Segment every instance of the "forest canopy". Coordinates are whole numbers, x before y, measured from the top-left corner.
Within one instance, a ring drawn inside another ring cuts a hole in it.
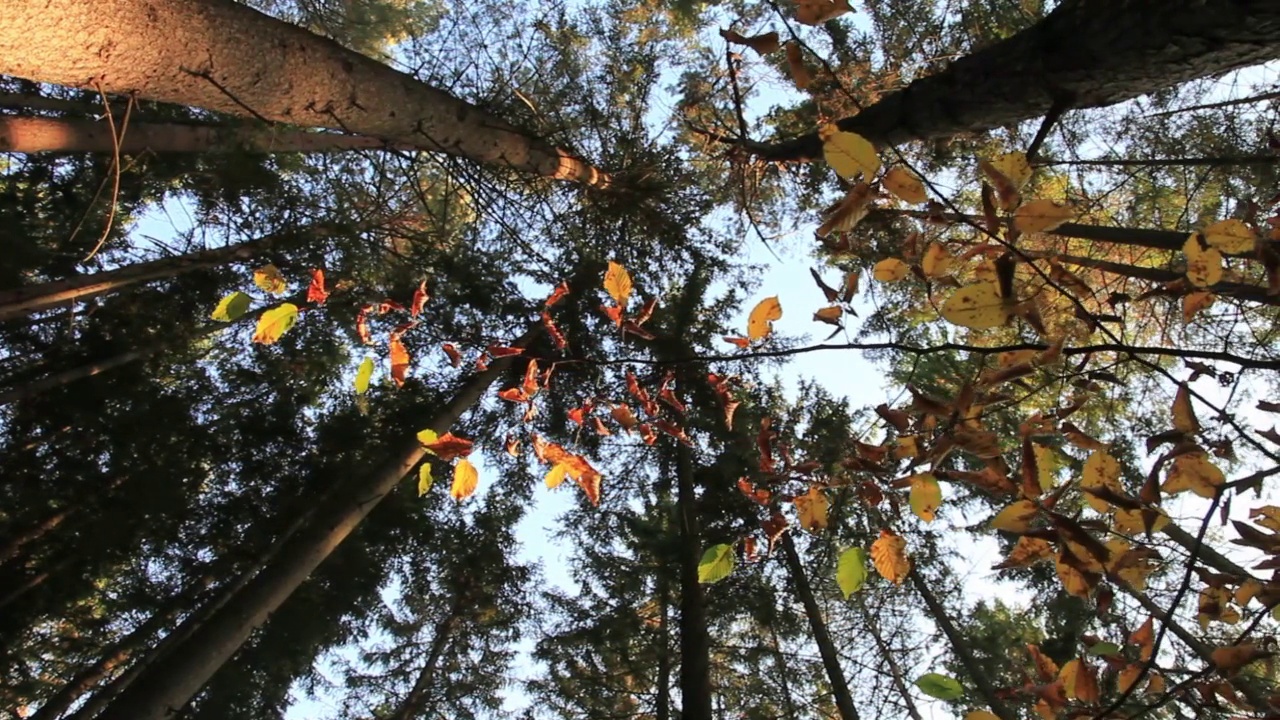
[[[0,710],[36,720],[145,720],[250,717],[742,720],[1263,718],[1280,716],[1280,498],[1280,352],[1280,4],[1266,0],[606,0],[448,3],[437,0],[8,0],[0,20]]]

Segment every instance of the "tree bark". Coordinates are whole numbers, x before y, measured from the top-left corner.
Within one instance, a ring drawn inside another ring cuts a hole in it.
[[[200,153],[240,151],[250,153],[318,153],[387,149],[414,150],[412,146],[402,143],[395,144],[373,137],[251,125],[240,126],[131,122],[124,128],[116,127],[117,132],[123,131],[118,150],[121,154],[156,153]],[[81,118],[58,118],[0,115],[0,152],[111,153],[116,151],[117,143],[107,122]]]
[[[842,129],[860,134],[878,146],[949,137],[1001,127],[1048,114],[1051,109],[1088,108],[1107,106],[1191,80],[1215,75],[1280,57],[1280,4],[1270,0],[1065,0],[1037,24],[1000,42],[957,60],[940,73],[919,79],[836,124]],[[757,154],[769,159],[799,161],[822,157],[822,143],[815,132],[785,142],[748,146]]]
[[[832,691],[841,720],[860,720],[834,644],[827,628],[790,533],[783,533],[780,542],[784,557],[793,583],[804,608],[814,640],[817,645]]]
[[[311,522],[290,539],[270,563],[168,655],[165,663],[147,669],[99,716],[99,720],[164,720],[169,714],[178,712],[213,675],[297,588],[341,544],[377,504],[412,470],[426,452],[414,436],[410,438],[374,473],[345,482],[317,511]],[[426,426],[443,435],[511,365],[511,357],[493,361],[487,371],[478,374],[461,387],[448,404]],[[540,324],[512,344],[519,347],[527,345],[542,329]]]
[[[660,644],[657,660],[657,668],[655,710],[655,720],[671,720],[671,658],[669,650],[669,616],[670,594],[664,568],[658,566],[659,628],[659,640]]]
[[[353,132],[546,177],[596,185],[608,184],[608,177],[587,163],[454,96],[324,38],[229,0],[116,0],[105,4],[75,0],[8,0],[0,17],[0,72],[40,82],[125,94],[263,120]]]
[[[698,566],[702,551],[692,453],[689,448],[681,445],[677,449],[677,508],[681,533],[680,577],[681,581],[680,606],[680,638],[681,654],[680,681],[682,700],[681,720],[713,720],[710,672],[710,644],[704,594],[698,576]]]

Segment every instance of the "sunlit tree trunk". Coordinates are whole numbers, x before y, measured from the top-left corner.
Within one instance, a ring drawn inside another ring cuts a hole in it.
[[[182,708],[189,700],[294,591],[337,548],[383,498],[420,462],[425,451],[415,437],[410,438],[378,469],[367,476],[352,478],[323,503],[309,523],[290,539],[272,561],[166,657],[165,662],[150,667],[103,712],[99,720],[161,720]],[[471,378],[426,426],[443,435],[511,365],[510,357],[492,362],[488,370]],[[540,325],[512,344],[523,347],[540,332]]]
[[[809,582],[800,558],[790,534],[783,533],[780,543],[791,578],[802,604],[827,675],[841,720],[860,720],[839,660],[839,656]]]
[[[0,72],[31,80],[139,97],[293,125],[327,128],[409,144],[427,151],[441,152],[545,177],[594,184],[607,183],[607,177],[579,159],[446,92],[303,29],[275,19],[232,0],[118,0],[101,4],[79,0],[7,0],[0,16]]]
[[[880,146],[920,139],[946,138],[1003,126],[1043,116],[1055,109],[1103,107],[1194,79],[1215,75],[1280,57],[1280,4],[1270,0],[1064,0],[1039,23],[1013,36],[957,60],[941,72],[917,80],[838,123],[842,129],[858,133]],[[752,148],[760,155],[778,160],[806,160],[821,157],[821,142],[815,133],[785,142]]]
[[[317,153],[382,149],[413,149],[402,143],[393,145],[382,139],[364,136],[268,127],[132,122],[122,128],[117,121],[116,132],[120,134],[118,143],[106,120],[12,116],[0,115],[0,152],[35,153],[39,152],[72,153],[79,152],[136,154],[142,152],[165,153],[199,153],[240,151],[252,153],[274,153],[278,152]]]
[[[677,448],[677,510],[681,541],[680,546],[680,637],[681,659],[680,676],[682,720],[712,720],[712,694],[710,674],[710,644],[704,594],[698,576],[698,568],[702,547],[692,453],[690,449],[682,445]]]

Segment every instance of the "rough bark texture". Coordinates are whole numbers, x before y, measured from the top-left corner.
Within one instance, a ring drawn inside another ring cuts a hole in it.
[[[98,720],[162,720],[179,711],[213,675],[269,617],[346,538],[368,514],[421,460],[425,451],[415,437],[407,440],[380,468],[366,476],[352,478],[318,509],[314,518],[285,544],[275,559],[199,627],[159,665],[150,667],[101,714]],[[493,361],[488,370],[473,377],[426,426],[443,435],[511,365],[511,357]],[[542,331],[540,325],[512,344],[523,347]]]
[[[835,647],[811,587],[792,538],[789,534],[783,533],[780,543],[793,584],[804,608],[814,640],[817,645],[832,691],[841,720],[860,720]]]
[[[271,153],[281,152],[318,153],[368,149],[412,149],[404,143],[394,145],[373,137],[256,126],[227,126],[172,123],[147,123],[131,122],[123,129],[117,119],[116,132],[124,131],[118,146],[121,154],[156,153],[195,153],[226,152]],[[0,115],[0,152],[111,153],[116,151],[116,141],[106,120]]]
[[[698,565],[701,553],[701,535],[698,513],[692,453],[687,447],[679,446],[677,453],[677,508],[681,533],[680,583],[680,637],[681,657],[680,676],[682,720],[713,720],[710,672],[710,641],[703,590],[698,578]]]
[[[919,79],[837,124],[844,130],[855,132],[882,146],[922,139],[944,138],[998,127],[1046,115],[1052,107],[1088,108],[1110,105],[1195,79],[1280,58],[1280,3],[1270,0],[1065,0],[1037,25],[987,48],[958,59],[940,73]],[[751,148],[763,157],[782,160],[806,160],[821,157],[821,142],[815,133],[777,144]]]
[[[404,143],[546,177],[592,184],[607,184],[607,177],[586,163],[449,94],[301,28],[277,20],[231,0],[114,0],[108,3],[79,0],[6,0],[0,19],[0,72],[36,81],[124,94],[294,125],[335,129]]]

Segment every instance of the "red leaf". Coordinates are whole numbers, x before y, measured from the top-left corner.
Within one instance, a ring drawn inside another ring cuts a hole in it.
[[[390,334],[392,338],[400,338],[409,330],[417,326],[418,322],[414,321],[400,324],[393,329]]]
[[[567,414],[570,420],[579,425],[584,425],[586,406],[582,407],[570,409]]]
[[[384,299],[378,306],[378,314],[381,315],[393,310],[405,310],[405,307],[401,304],[395,301],[388,299]]]
[[[682,414],[686,412],[686,407],[678,398],[670,386],[674,379],[674,373],[668,373],[661,384],[658,397],[678,412]]]
[[[657,298],[653,298],[646,303],[634,319],[635,324],[638,326],[642,325],[650,319],[656,307],[657,302]]]
[[[407,350],[398,335],[393,334],[389,341],[391,368],[391,376],[398,387],[402,386],[405,380],[410,363],[410,359]]]
[[[506,452],[513,457],[518,457],[520,452],[520,440],[516,436],[512,435],[506,438],[504,447]]]
[[[459,367],[462,361],[461,355],[455,346],[450,343],[442,343],[442,349],[448,357],[452,366],[455,368]]]
[[[530,399],[520,387],[514,387],[500,391],[498,394],[501,399],[516,403],[522,403]]]
[[[325,287],[324,273],[322,269],[314,269],[312,272],[312,278],[307,291],[307,302],[319,305],[324,304],[329,294]]]
[[[490,345],[486,350],[489,355],[495,359],[516,356],[523,354],[525,348],[515,347],[511,347],[495,345]]]
[[[656,433],[650,425],[646,423],[640,424],[638,429],[642,439],[646,444],[651,446],[656,442],[657,438]]]
[[[601,420],[597,417],[593,417],[592,420],[594,429],[598,436],[609,436],[611,433]]]
[[[626,320],[622,325],[622,330],[624,335],[631,334],[645,340],[652,340],[657,339],[655,335],[642,327],[633,320]]]
[[[542,311],[542,321],[557,348],[563,350],[568,346],[567,340],[555,324],[550,315],[547,311]]]
[[[544,307],[549,308],[553,306],[569,294],[570,291],[567,282],[562,281],[553,291],[551,295],[545,300]]]
[[[692,442],[683,429],[667,419],[659,419],[654,423],[657,427],[682,443],[688,446],[692,447]]]
[[[461,457],[467,457],[473,450],[473,441],[454,436],[451,432],[447,432],[432,443],[423,446],[445,462]]]
[[[767,490],[755,487],[748,481],[746,477],[741,477],[737,482],[738,489],[747,497],[754,502],[762,506],[768,506],[772,494]]]
[[[428,295],[426,291],[425,280],[423,280],[415,292],[413,296],[410,308],[411,317],[416,318],[421,312],[423,307],[428,299]]]
[[[600,310],[606,314],[614,323],[615,325],[620,327],[622,324],[622,308],[617,306],[601,305]]]
[[[475,361],[475,366],[476,370],[482,372],[488,370],[490,358],[487,353],[482,353]]]
[[[368,313],[375,307],[372,305],[364,305],[358,313],[356,320],[356,331],[362,343],[366,345],[372,344],[371,334],[368,325]]]
[[[523,381],[522,388],[525,395],[530,398],[536,395],[540,388],[538,380],[538,365],[536,360],[530,358]]]
[[[721,339],[728,343],[732,344],[741,349],[745,349],[749,346],[750,342],[749,338],[725,336]]]

